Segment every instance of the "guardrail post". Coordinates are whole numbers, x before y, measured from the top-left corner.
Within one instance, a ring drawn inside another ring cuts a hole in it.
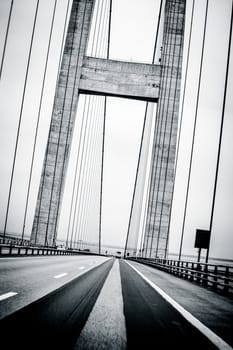
[[[207,264],[205,265],[203,271],[204,269],[203,273],[204,272],[203,276],[202,283],[204,286],[208,286],[208,265]]]
[[[225,283],[224,288],[224,293],[228,294],[229,290],[229,266],[226,266],[225,276],[225,280],[224,283],[225,281],[224,285]]]
[[[190,263],[186,262],[185,271],[184,277],[187,279],[189,278],[189,264]]]
[[[214,276],[213,289],[216,290],[217,288],[217,281],[218,269],[217,265],[215,265],[214,272]]]
[[[202,268],[200,264],[201,263],[197,263],[197,265],[196,269],[197,273],[195,274],[197,274],[196,279],[197,283],[199,283],[200,285],[201,281],[201,274]]]
[[[180,269],[181,265],[181,261],[179,261],[177,262],[178,266],[178,276],[181,277],[181,271],[183,270]]]

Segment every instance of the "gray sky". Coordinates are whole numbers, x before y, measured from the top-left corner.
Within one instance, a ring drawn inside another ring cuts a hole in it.
[[[231,4],[230,0],[210,0],[203,68],[193,163],[184,240],[184,253],[190,254],[194,253],[193,245],[196,228],[208,228],[209,224],[216,158],[223,94]],[[106,144],[104,176],[103,219],[103,242],[115,245],[123,245],[125,241],[139,145],[145,106],[143,102],[118,99],[108,99],[108,109],[106,129]],[[1,160],[0,167],[1,180],[0,189],[0,224],[3,228],[8,187],[24,81],[28,48],[36,0],[27,0],[15,1],[6,52],[4,68],[0,89],[0,116],[1,120],[0,143]],[[38,21],[28,78],[18,152],[9,215],[8,231],[18,233],[21,229],[25,198],[25,190],[28,176],[30,155],[39,101],[48,37],[48,31],[52,15],[53,1],[41,0],[38,16]],[[113,0],[112,24],[110,58],[146,62],[151,62],[159,1],[153,0]],[[192,41],[180,149],[172,215],[170,241],[170,251],[178,252],[183,216],[184,201],[187,182],[187,175],[194,119],[203,25],[206,1],[196,0]],[[227,99],[219,181],[210,256],[233,258],[232,241],[232,217],[231,213],[233,193],[232,131],[233,126],[232,115],[233,108],[231,96],[233,87],[231,58],[229,85]],[[55,30],[52,42],[42,108],[35,168],[33,179],[28,219],[26,229],[30,232],[41,169],[51,114],[64,18],[67,1],[59,0],[55,20]],[[2,51],[7,15],[9,10],[10,0],[2,0],[0,4],[0,54]],[[67,214],[66,212],[60,226],[59,237],[65,237],[67,228]],[[187,0],[186,38],[189,31],[190,16],[192,1]],[[68,208],[66,202],[63,207]]]

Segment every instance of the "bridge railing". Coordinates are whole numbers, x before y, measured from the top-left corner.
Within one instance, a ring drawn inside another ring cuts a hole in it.
[[[196,262],[173,260],[162,259],[158,258],[154,259],[148,259],[139,257],[137,258],[132,258],[131,256],[130,260],[136,261],[159,269],[172,274],[178,277],[183,278],[196,283],[204,287],[210,288],[214,291],[233,296],[233,266],[227,265],[219,265]]]
[[[62,249],[50,247],[27,246],[10,244],[0,244],[0,257],[13,256],[30,256],[57,255],[74,255],[79,254],[84,252],[68,249]]]
[[[15,256],[32,256],[55,255],[78,255],[82,254],[87,255],[101,255],[105,256],[107,254],[100,254],[94,251],[90,251],[90,249],[84,249],[86,248],[81,249],[76,247],[70,248],[65,249],[65,242],[60,241],[61,245],[57,240],[57,247],[52,246],[32,245],[29,239],[23,239],[23,241],[20,237],[8,236],[4,236],[0,233],[0,257]]]

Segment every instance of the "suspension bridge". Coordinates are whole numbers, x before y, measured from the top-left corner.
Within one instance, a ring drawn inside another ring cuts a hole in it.
[[[232,156],[229,150],[232,142],[232,37],[233,3],[229,0],[220,3],[216,0],[197,1],[173,0],[149,1],[142,5],[128,0],[123,4],[114,0],[53,0],[48,3],[43,0],[23,1],[7,0],[1,3],[0,86],[1,134],[0,292],[0,307],[1,339],[5,349],[135,349],[161,347],[168,349],[175,346],[186,349],[192,345],[208,349],[233,349],[232,322],[233,258],[231,246]],[[145,60],[116,58],[114,50],[120,50],[115,41],[124,23],[125,12],[128,25],[135,14],[136,47],[147,45],[150,53]],[[117,101],[134,105],[128,127],[127,118],[116,105]],[[120,120],[110,132],[108,128],[112,117]],[[149,30],[139,45],[140,34],[147,25]],[[120,147],[122,151],[121,160],[117,163]]]

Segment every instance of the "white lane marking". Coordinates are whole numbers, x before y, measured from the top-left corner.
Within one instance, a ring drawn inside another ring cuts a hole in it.
[[[156,285],[151,281],[144,275],[128,262],[126,260],[126,263],[140,275],[150,286],[154,289],[169,303],[189,322],[196,328],[214,344],[218,349],[223,350],[233,350],[233,348],[229,345],[221,338],[201,322],[179,304]]]
[[[126,350],[126,330],[123,303],[121,280],[118,260],[115,261],[105,281],[98,297],[83,329],[73,350],[110,349],[115,350],[117,349]],[[108,322],[105,322],[107,318]]]
[[[79,267],[79,269],[84,269],[85,267],[86,266],[83,266]]]
[[[7,299],[18,294],[17,292],[10,292],[0,295],[0,301]]]
[[[57,279],[58,279],[67,275],[67,273],[62,273],[60,274],[53,277]]]

